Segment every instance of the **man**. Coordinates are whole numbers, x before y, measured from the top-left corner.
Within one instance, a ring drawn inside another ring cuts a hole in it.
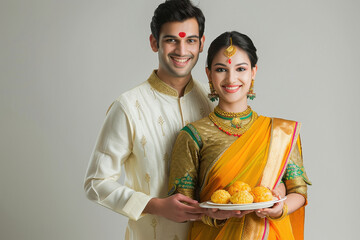
[[[187,123],[192,122],[208,115],[213,108],[207,98],[207,91],[197,82],[192,79],[191,72],[196,63],[204,45],[204,25],[205,19],[200,9],[192,5],[189,0],[169,0],[157,7],[154,13],[151,24],[150,44],[153,51],[158,53],[159,63],[158,69],[151,74],[148,80],[137,87],[121,95],[112,105],[108,112],[91,158],[85,180],[84,187],[88,198],[129,218],[125,239],[185,239],[188,231],[189,221],[198,220],[205,211],[199,207],[197,202],[180,194],[167,197],[168,175],[168,170],[172,147],[178,133]],[[120,176],[120,172],[122,165],[125,170],[125,181],[124,185],[117,182]]]

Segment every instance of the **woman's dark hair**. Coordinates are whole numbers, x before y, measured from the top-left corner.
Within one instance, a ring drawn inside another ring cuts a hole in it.
[[[232,39],[232,43],[233,45],[238,47],[246,52],[249,58],[251,63],[251,67],[255,67],[256,63],[257,63],[258,59],[256,52],[257,50],[252,41],[247,35],[240,33],[236,31],[231,31],[233,32],[226,32],[217,37],[210,45],[209,50],[208,48],[207,62],[207,66],[211,71],[211,65],[213,60],[215,56],[222,48],[230,46],[230,36]]]
[[[156,40],[159,44],[159,38],[160,32],[162,25],[168,22],[183,21],[195,17],[198,23],[199,27],[199,39],[203,36],[205,24],[205,18],[202,12],[199,8],[194,6],[189,0],[166,0],[166,2],[160,4],[154,12],[150,25],[152,34]]]

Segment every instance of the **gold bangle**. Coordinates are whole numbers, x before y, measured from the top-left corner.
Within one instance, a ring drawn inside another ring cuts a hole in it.
[[[283,209],[281,216],[277,218],[273,218],[269,216],[268,215],[268,219],[269,219],[273,221],[279,221],[285,218],[288,214],[288,207],[286,203],[284,203],[283,207],[282,211]]]
[[[222,220],[214,219],[214,226],[217,228],[219,228],[225,225],[226,221],[226,219]],[[219,224],[218,222],[219,220]]]
[[[201,217],[201,219],[203,223],[212,227],[214,227],[218,228],[223,226],[224,224],[225,226],[226,220],[221,220],[213,219],[206,215],[205,215]]]
[[[201,218],[201,219],[203,223],[212,227],[214,227],[216,226],[212,223],[212,219],[206,215],[203,215]]]

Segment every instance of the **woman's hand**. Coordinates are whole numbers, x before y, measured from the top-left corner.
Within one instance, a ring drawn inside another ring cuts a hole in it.
[[[258,217],[262,218],[269,217],[274,218],[278,218],[282,215],[284,202],[280,202],[276,203],[270,208],[257,209],[255,212]]]
[[[281,202],[276,203],[270,208],[257,209],[255,212],[258,217],[262,218],[266,217],[277,218],[281,216],[282,214],[284,202],[283,201]],[[275,188],[272,192],[273,196],[277,197],[275,198],[281,199],[281,195],[283,195],[283,193],[282,186],[279,188]]]
[[[239,211],[241,210],[223,210],[211,208],[208,208],[205,214],[210,217],[214,219],[223,220],[233,217],[240,218],[247,214],[251,212],[253,212],[253,210]]]

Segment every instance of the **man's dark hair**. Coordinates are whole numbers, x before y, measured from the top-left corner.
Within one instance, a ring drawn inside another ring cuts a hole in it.
[[[177,22],[175,21],[181,22],[191,18],[196,18],[199,26],[199,39],[203,36],[205,25],[205,18],[201,10],[190,2],[190,0],[166,0],[164,3],[160,4],[154,12],[150,25],[152,34],[156,40],[159,45],[159,38],[160,32],[162,25],[168,22]]]

